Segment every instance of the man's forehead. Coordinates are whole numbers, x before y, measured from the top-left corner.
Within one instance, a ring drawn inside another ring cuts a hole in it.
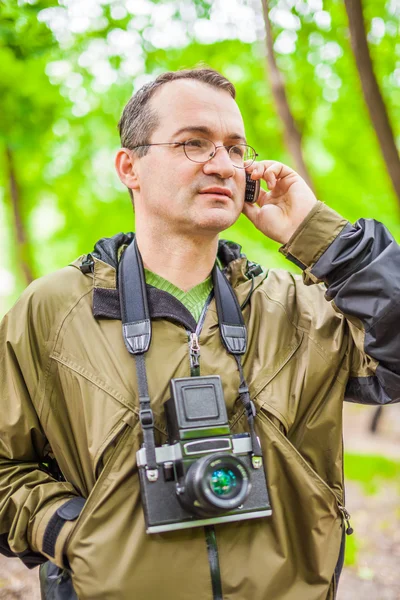
[[[207,134],[206,129],[213,130],[217,127],[222,127],[232,133],[244,137],[244,129],[242,116],[236,102],[226,90],[215,88],[205,83],[194,80],[184,79],[173,81],[163,85],[156,93],[151,101],[152,107],[158,114],[160,127],[175,131],[187,128],[194,130],[197,126],[200,131],[202,127]]]

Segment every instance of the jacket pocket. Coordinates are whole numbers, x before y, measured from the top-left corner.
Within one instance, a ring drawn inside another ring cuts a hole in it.
[[[296,331],[292,338],[286,347],[281,349],[270,363],[265,366],[260,363],[260,358],[256,361],[249,371],[248,366],[245,372],[245,378],[249,386],[250,396],[257,410],[264,409],[269,413],[269,416],[275,425],[280,429],[282,433],[287,434],[289,427],[288,411],[284,401],[286,391],[282,389],[282,394],[279,395],[278,402],[273,403],[269,402],[269,384],[284,370],[297,363],[291,360],[299,349],[301,345],[303,337],[303,332]],[[239,397],[235,400],[235,409],[229,421],[231,429],[240,423],[244,424],[243,417],[245,411]],[[286,380],[290,380],[290,371],[286,378]]]
[[[96,480],[95,488],[103,470],[108,464],[109,461],[112,457],[118,446],[126,428],[132,427],[137,420],[134,415],[128,415],[115,425],[99,448],[94,460],[94,469]]]
[[[282,443],[288,450],[305,474],[313,480],[328,504],[334,504],[338,517],[342,518],[342,514],[339,508],[340,504],[340,500],[329,486],[308,463],[288,439],[285,434],[285,431],[282,431],[282,427],[277,425],[268,413],[268,409],[261,408],[256,415],[265,423],[277,430]]]
[[[296,331],[296,333],[286,347],[275,359],[274,368],[264,373],[264,369],[259,370],[262,374],[253,387],[252,397],[257,409],[264,409],[272,419],[276,426],[279,421],[279,429],[286,434],[289,430],[292,423],[291,409],[289,399],[292,395],[291,391],[291,387],[299,367],[298,353],[302,344],[303,334],[301,331]]]
[[[342,538],[343,524],[338,498],[328,485],[308,463],[291,443],[279,427],[271,419],[264,409],[259,409],[256,418],[256,431],[260,438],[264,461],[264,465],[272,510],[271,524],[275,543],[279,549],[278,554],[287,559],[285,565],[287,582],[292,576],[308,582],[315,587],[315,597],[334,598],[330,595],[334,589],[333,576],[339,553]],[[310,598],[314,598],[310,587]]]
[[[90,493],[78,517],[74,528],[66,544],[64,552],[71,563],[70,558],[68,554],[68,550],[73,542],[79,535],[79,531],[82,524],[90,513],[91,509],[96,504],[104,482],[112,471],[114,465],[117,460],[119,455],[122,450],[127,437],[132,431],[132,426],[123,418],[110,433],[99,451],[95,465],[96,474],[98,474],[95,484]],[[73,573],[73,568],[71,564],[71,570]]]

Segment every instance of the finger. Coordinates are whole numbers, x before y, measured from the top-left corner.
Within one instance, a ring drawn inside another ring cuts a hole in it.
[[[264,165],[260,165],[252,172],[251,177],[253,179],[262,179],[266,182],[269,189],[272,190],[276,185],[277,179],[274,172],[272,170],[266,169]]]
[[[274,173],[277,179],[281,179],[286,177],[290,175],[296,175],[296,173],[293,169],[286,165],[278,161],[262,161],[265,166],[265,171],[272,172]]]
[[[265,169],[264,163],[262,162],[254,162],[253,164],[248,167],[246,167],[246,172],[250,174],[252,179],[258,179],[262,177],[264,173]]]
[[[292,175],[296,175],[295,171],[286,165],[280,162],[276,161],[265,160],[265,161],[254,162],[253,164],[246,168],[247,172],[251,173],[252,179],[258,179],[262,177],[266,179],[267,173],[275,175],[275,180],[282,179]],[[274,184],[273,177],[270,182]]]
[[[266,181],[267,185],[270,190],[274,188],[276,184],[276,178],[274,172],[269,172],[267,177],[266,175],[267,171],[265,170],[265,166],[261,163],[254,165],[252,165],[245,170],[251,175],[251,179],[256,180],[263,179]]]
[[[275,188],[277,182],[277,178],[274,172],[270,166],[269,168],[265,170],[263,177],[267,183],[269,189],[272,190]]]
[[[260,190],[260,193],[258,197],[256,202],[258,206],[262,207],[268,204],[275,204],[279,202],[280,201],[279,196],[275,196],[272,192],[267,192],[263,190]]]
[[[277,179],[275,173],[280,171],[277,167],[274,171],[271,167],[267,169],[265,162],[267,161],[262,162],[253,164],[247,170],[248,174],[249,172],[252,180],[258,180],[262,179],[266,182],[269,189],[272,190],[276,185]]]

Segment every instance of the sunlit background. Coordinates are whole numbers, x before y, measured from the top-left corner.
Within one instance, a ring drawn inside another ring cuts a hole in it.
[[[78,256],[91,251],[98,238],[134,230],[134,218],[128,194],[118,180],[113,163],[119,140],[116,126],[125,103],[136,90],[162,72],[206,64],[221,71],[235,84],[248,138],[262,158],[284,161],[308,178],[318,197],[353,222],[361,217],[381,219],[400,242],[400,191],[398,150],[400,143],[400,0],[363,0],[360,25],[369,48],[356,60],[359,41],[355,42],[349,7],[359,2],[336,0],[126,0],[4,1],[0,3],[0,318],[7,311],[30,280],[70,263]],[[395,565],[400,559],[400,519],[399,496],[400,456],[400,407],[391,407],[381,416],[376,433],[369,433],[374,410],[351,406],[346,415],[346,440],[350,502],[354,497],[356,534],[349,540],[346,571],[339,599],[400,599],[400,576]],[[278,245],[262,236],[244,217],[222,236],[237,241],[249,257],[268,267],[295,269],[277,251]],[[364,93],[369,55],[380,102],[368,100]],[[388,522],[381,524],[376,506],[382,506],[383,498],[393,498],[386,510]],[[377,524],[378,532],[373,541],[368,538],[365,513]],[[380,132],[375,117],[384,114],[389,128]],[[0,587],[10,585],[0,565]],[[22,592],[20,598],[33,598],[34,591]]]

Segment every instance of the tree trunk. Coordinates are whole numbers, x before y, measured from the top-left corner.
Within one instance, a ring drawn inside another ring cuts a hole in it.
[[[286,95],[283,78],[276,63],[273,46],[273,40],[271,24],[269,18],[268,0],[262,0],[264,19],[266,32],[267,58],[268,70],[272,93],[276,104],[278,114],[284,126],[284,138],[286,146],[292,157],[297,171],[312,189],[314,189],[311,178],[305,163],[301,146],[301,135],[296,126]]]
[[[349,22],[351,44],[362,86],[364,96],[375,131],[377,135],[386,166],[399,202],[400,204],[400,160],[389,118],[373,69],[372,61],[370,56],[364,24],[361,0],[345,0],[345,4]]]
[[[31,265],[28,241],[21,213],[21,196],[20,191],[16,177],[14,165],[12,150],[7,145],[5,152],[6,163],[8,168],[8,174],[9,188],[12,211],[16,240],[18,263],[24,275],[26,285],[28,285],[35,279]]]

